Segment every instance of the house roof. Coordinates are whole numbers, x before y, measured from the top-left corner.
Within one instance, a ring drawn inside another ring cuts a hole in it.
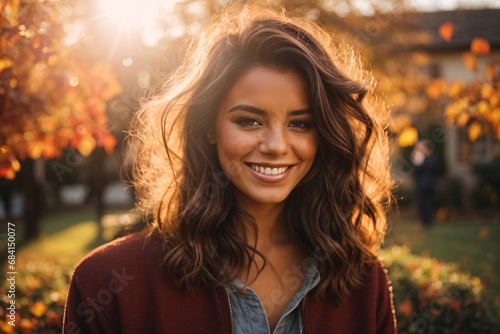
[[[436,12],[414,13],[410,14],[410,19],[415,29],[429,33],[430,39],[429,43],[414,45],[414,48],[432,51],[432,50],[439,51],[463,49],[468,49],[472,40],[476,37],[482,37],[489,41],[492,48],[500,48],[500,9],[482,9],[478,10],[461,10]],[[439,26],[448,21],[454,23],[454,34],[449,42],[442,39],[439,34]]]

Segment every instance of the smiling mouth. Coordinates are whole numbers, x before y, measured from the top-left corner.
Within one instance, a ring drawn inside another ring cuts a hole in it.
[[[289,167],[290,166],[278,167],[269,167],[253,164],[248,165],[254,170],[259,173],[265,175],[279,175],[285,173]]]

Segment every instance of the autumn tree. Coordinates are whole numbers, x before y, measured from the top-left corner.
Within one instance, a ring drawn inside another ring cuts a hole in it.
[[[78,37],[70,33],[69,24],[76,22],[83,15],[80,3],[69,0],[64,1],[41,1],[3,0],[0,6],[0,159],[0,177],[13,179],[20,170],[22,160],[24,169],[23,180],[25,186],[26,238],[32,238],[38,234],[38,224],[42,199],[40,180],[34,177],[33,166],[34,161],[62,156],[63,149],[70,147],[87,156],[97,147],[104,147],[107,152],[111,153],[117,141],[110,132],[107,124],[106,103],[121,91],[121,87],[110,68],[89,52],[89,48]]]
[[[434,99],[443,98],[446,105],[444,114],[445,120],[449,125],[456,125],[467,130],[469,140],[473,142],[483,135],[491,133],[500,141],[500,59],[493,59],[485,66],[484,73],[479,70],[477,64],[477,57],[490,54],[490,44],[488,40],[477,36],[471,41],[469,50],[465,51],[462,56],[463,63],[466,68],[474,73],[475,80],[468,82],[458,80],[447,82],[440,78],[433,81],[427,88],[428,96]],[[452,22],[444,22],[440,27],[439,32],[443,39],[449,42],[452,38],[455,27]]]

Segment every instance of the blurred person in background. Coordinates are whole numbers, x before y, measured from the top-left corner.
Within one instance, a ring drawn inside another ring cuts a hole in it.
[[[435,178],[437,163],[437,158],[433,151],[433,146],[429,140],[419,140],[415,145],[410,158],[414,168],[416,186],[417,206],[422,226],[429,227],[433,224],[433,208],[432,204],[435,185]]]

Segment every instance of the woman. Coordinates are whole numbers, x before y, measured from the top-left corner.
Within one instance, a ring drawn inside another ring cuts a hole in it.
[[[134,182],[140,205],[152,219],[148,232],[119,239],[94,251],[77,265],[69,290],[64,327],[68,333],[396,333],[392,299],[386,275],[374,254],[385,232],[385,212],[392,183],[389,172],[386,137],[382,127],[387,110],[370,94],[375,84],[356,55],[345,47],[333,47],[326,33],[312,23],[282,16],[268,10],[246,6],[229,9],[217,18],[188,51],[189,56],[154,98],[148,100],[137,113],[130,134],[131,143],[135,149]]]

